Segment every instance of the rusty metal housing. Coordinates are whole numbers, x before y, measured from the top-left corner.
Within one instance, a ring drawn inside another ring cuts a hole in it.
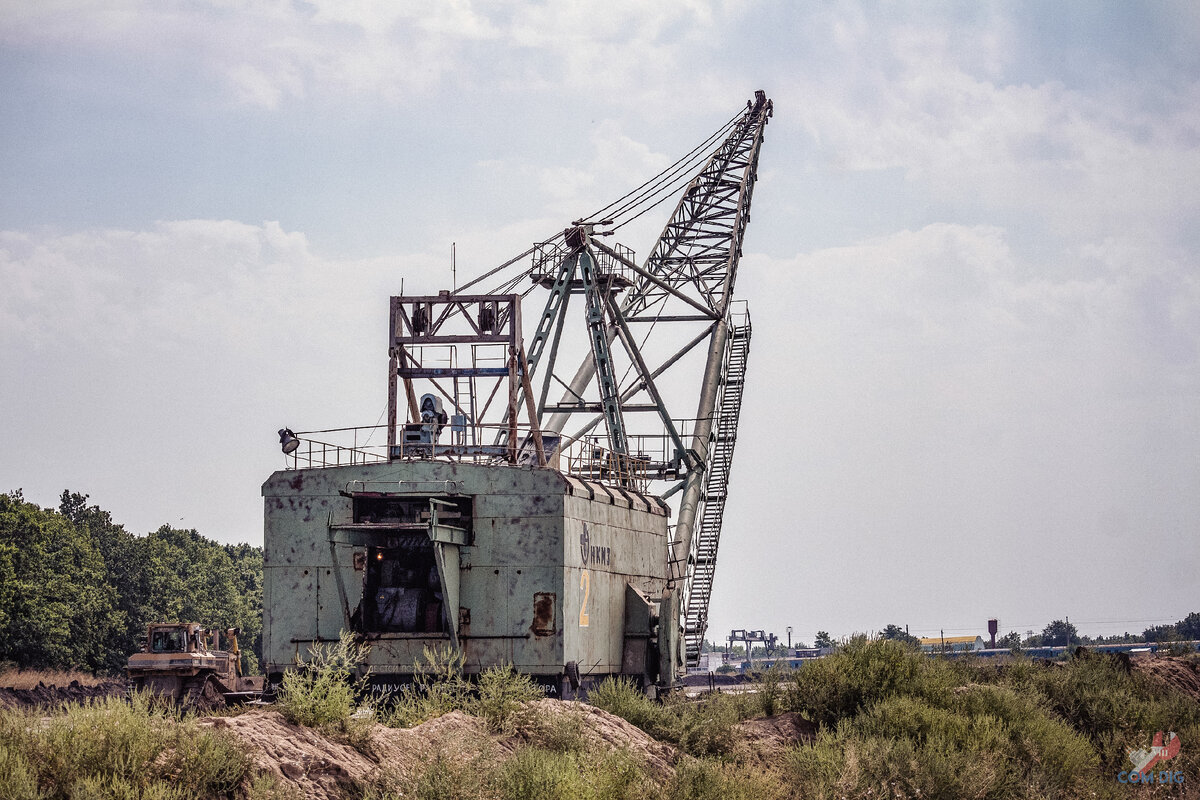
[[[267,674],[276,678],[314,643],[336,641],[342,629],[357,631],[371,644],[368,664],[378,682],[407,682],[427,646],[459,647],[469,674],[502,663],[534,676],[551,694],[572,696],[571,671],[577,669],[582,682],[618,673],[653,684],[658,674],[657,642],[652,634],[650,598],[660,598],[667,586],[667,506],[658,498],[541,468],[414,460],[275,473],[263,486],[266,509],[263,642]],[[640,605],[645,610],[626,638],[624,619]]]

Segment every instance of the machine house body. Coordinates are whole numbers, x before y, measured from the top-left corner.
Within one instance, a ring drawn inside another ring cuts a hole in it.
[[[352,630],[370,645],[368,667],[377,683],[407,683],[426,648],[453,647],[461,653],[467,674],[507,663],[534,677],[551,696],[573,696],[577,690],[609,675],[625,675],[646,686],[658,680],[660,653],[655,622],[667,584],[667,506],[657,497],[570,476],[549,468],[413,460],[275,472],[263,486],[266,515],[263,642],[266,673],[273,683],[316,643],[336,642],[342,630]]]

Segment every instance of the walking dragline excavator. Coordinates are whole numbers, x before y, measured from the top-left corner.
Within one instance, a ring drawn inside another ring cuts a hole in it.
[[[752,332],[748,311],[733,293],[765,129],[774,107],[760,90],[751,102],[692,151],[634,191],[460,288],[435,295],[390,298],[387,444],[378,449],[362,445],[368,428],[279,434],[289,465],[265,482],[264,659],[272,681],[314,645],[351,630],[371,644],[368,664],[377,683],[406,682],[429,645],[453,648],[469,674],[503,663],[535,677],[552,695],[572,697],[606,675],[628,676],[652,691],[673,686],[686,667],[697,662],[705,632]],[[676,195],[674,210],[646,259],[607,238]]]

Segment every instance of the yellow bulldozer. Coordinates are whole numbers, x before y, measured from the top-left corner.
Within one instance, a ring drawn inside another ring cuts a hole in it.
[[[148,627],[146,640],[141,650],[130,657],[127,664],[128,692],[148,691],[166,700],[198,709],[208,709],[257,699],[261,694],[261,678],[241,676],[238,629],[209,630],[196,623],[152,623]]]

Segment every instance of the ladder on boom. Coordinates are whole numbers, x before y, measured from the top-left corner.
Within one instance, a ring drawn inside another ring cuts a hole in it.
[[[687,666],[694,666],[698,663],[707,625],[707,619],[717,557],[717,552],[728,488],[728,480],[736,441],[751,334],[749,315],[739,324],[731,326],[726,355],[724,374],[709,462],[709,471],[706,477],[700,526],[691,557],[693,562],[685,618],[685,650]]]

